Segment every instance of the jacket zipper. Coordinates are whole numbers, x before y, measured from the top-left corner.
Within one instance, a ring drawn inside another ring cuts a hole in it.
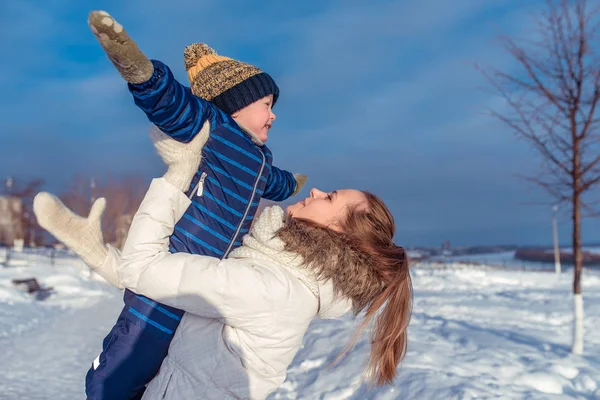
[[[240,231],[242,226],[244,223],[250,208],[251,208],[255,193],[264,169],[265,161],[265,156],[263,151],[260,148],[259,150],[262,156],[262,162],[261,167],[256,180],[249,200],[248,205],[244,213],[241,221],[237,228],[237,229],[228,247],[223,256],[223,258],[226,258],[231,250]]]
[[[203,195],[204,185],[205,178],[207,177],[207,173],[203,171],[201,177],[197,186],[197,196],[200,197]]]
[[[200,198],[203,195],[204,183],[205,178],[207,177],[207,173],[206,172],[202,172],[201,177],[188,196],[189,199],[192,199],[196,194],[196,192]]]

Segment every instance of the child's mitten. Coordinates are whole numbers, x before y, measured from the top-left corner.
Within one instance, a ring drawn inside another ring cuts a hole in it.
[[[202,149],[208,138],[210,133],[210,124],[207,120],[200,130],[189,143],[181,143],[165,134],[154,125],[150,131],[150,137],[160,157],[168,167],[164,177],[171,184],[183,192],[187,191],[195,174],[197,173],[202,156]]]
[[[153,74],[154,68],[150,60],[141,51],[135,42],[118,22],[105,11],[93,11],[89,14],[88,21],[90,28],[100,43],[108,57],[126,81],[133,84],[137,84],[145,82],[149,80]]]
[[[308,177],[309,176],[295,173],[293,175],[296,181],[296,188],[292,195],[292,196],[297,194],[302,188],[306,183],[308,179]]]

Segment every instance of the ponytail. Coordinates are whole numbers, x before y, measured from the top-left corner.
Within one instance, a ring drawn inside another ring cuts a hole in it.
[[[395,225],[392,215],[382,201],[373,194],[365,192],[369,206],[366,211],[352,209],[343,231],[355,238],[355,242],[370,259],[370,267],[375,270],[381,281],[382,290],[372,298],[367,307],[364,320],[337,360],[346,354],[369,324],[374,321],[371,337],[371,350],[366,373],[377,386],[392,383],[397,374],[397,367],[406,355],[408,343],[407,329],[412,313],[413,298],[412,283],[409,271],[409,262],[405,249],[392,243],[395,230]]]
[[[406,354],[408,342],[407,328],[409,323],[412,311],[412,286],[410,275],[406,274],[405,276],[398,276],[370,305],[366,314],[362,329],[373,319],[378,309],[383,307],[376,320],[371,339],[371,352],[368,365],[369,374],[377,385],[390,384],[396,376],[397,367]]]

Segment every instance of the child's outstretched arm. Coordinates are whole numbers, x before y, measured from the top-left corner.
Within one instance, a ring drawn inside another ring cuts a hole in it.
[[[189,142],[207,120],[211,120],[216,108],[210,103],[193,95],[190,90],[177,81],[168,67],[161,62],[149,60],[147,56],[142,53],[135,42],[117,21],[104,11],[92,11],[89,16],[88,21],[90,28],[100,43],[103,49],[123,78],[127,81],[135,102],[146,114],[150,121],[171,137],[181,142]]]
[[[272,166],[265,191],[262,197],[269,200],[278,201],[282,201],[298,193],[305,184],[308,178],[306,175],[294,174],[276,167]]]

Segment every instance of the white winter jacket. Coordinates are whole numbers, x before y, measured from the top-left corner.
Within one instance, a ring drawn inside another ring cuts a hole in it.
[[[296,255],[283,251],[283,242],[274,233],[283,226],[283,211],[279,206],[266,209],[258,218],[251,232],[243,240],[244,244],[224,260],[203,256],[180,253],[170,254],[168,250],[168,238],[191,201],[165,180],[154,179],[134,219],[119,263],[111,256],[103,268],[117,269],[122,286],[160,302],[187,311],[176,332],[160,371],[148,386],[143,399],[263,399],[285,381],[287,368],[302,344],[303,337],[312,319],[318,315],[323,318],[336,318],[351,310],[351,301],[334,296],[331,283],[318,282],[312,273],[302,268],[302,260]]]

